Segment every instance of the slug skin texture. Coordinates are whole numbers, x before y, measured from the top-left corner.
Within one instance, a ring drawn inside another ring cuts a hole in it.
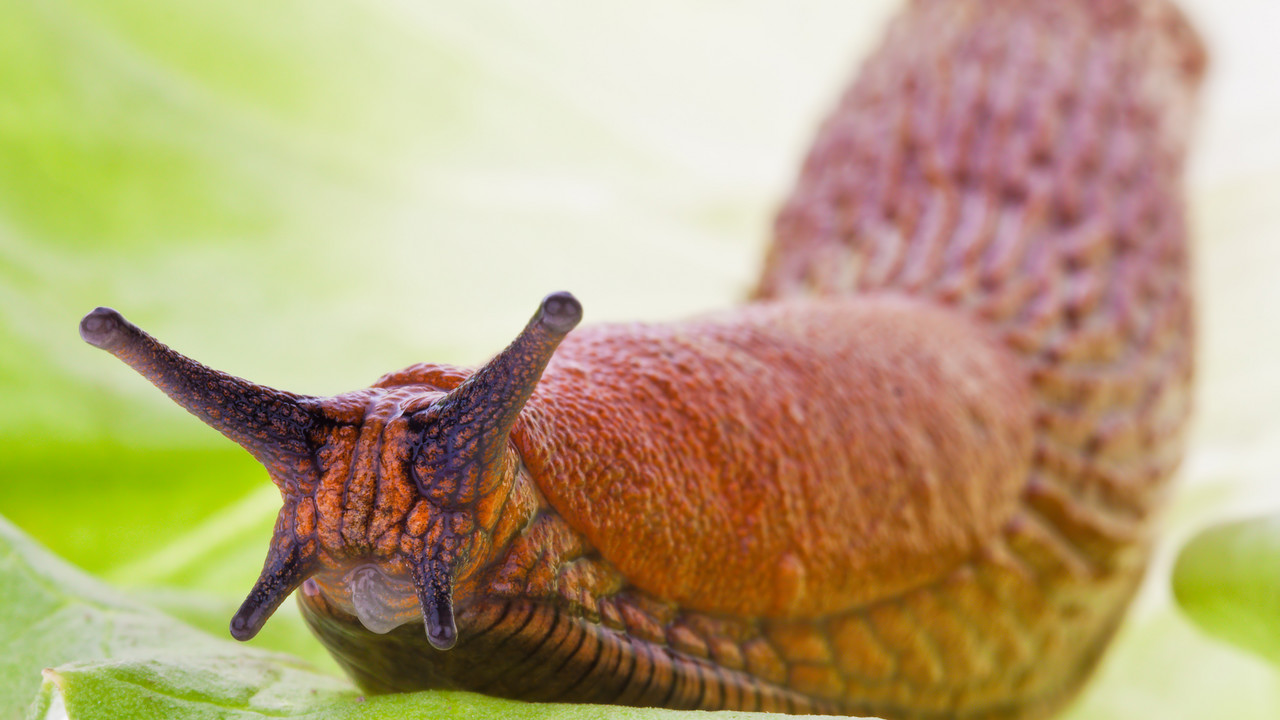
[[[386,376],[369,388],[323,399],[272,390],[211,370],[167,348],[108,308],[95,309],[80,325],[84,339],[116,356],[265,464],[284,501],[261,577],[230,624],[233,636],[249,640],[294,590],[309,626],[366,693],[458,688],[523,699],[913,718],[1039,718],[1063,706],[1084,683],[1113,634],[1145,569],[1157,515],[1182,452],[1192,377],[1192,310],[1181,177],[1192,110],[1207,60],[1194,31],[1167,0],[917,0],[908,3],[822,128],[782,209],[754,298],[738,308],[670,324],[579,325],[583,308],[570,293],[549,294],[511,345],[478,370],[424,363]]]

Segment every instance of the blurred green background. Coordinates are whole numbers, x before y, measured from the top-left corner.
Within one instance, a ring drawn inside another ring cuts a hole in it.
[[[732,304],[752,283],[774,211],[815,127],[897,3],[884,0],[696,0],[448,3],[395,0],[325,2],[0,0],[0,513],[63,557],[136,596],[219,634],[259,571],[279,497],[250,457],[184,413],[118,362],[79,341],[76,322],[97,304],[114,306],[163,341],[219,369],[294,392],[329,394],[365,386],[380,374],[420,360],[478,364],[509,341],[546,291],[572,289],[584,303],[588,321],[671,318]],[[1160,557],[1115,649],[1072,718],[1273,718],[1280,714],[1280,676],[1271,666],[1200,634],[1172,609],[1168,587],[1172,552],[1197,528],[1226,518],[1280,509],[1280,160],[1279,5],[1271,0],[1183,1],[1211,45],[1213,64],[1189,176],[1201,325],[1197,415]],[[289,606],[260,641],[327,665]]]

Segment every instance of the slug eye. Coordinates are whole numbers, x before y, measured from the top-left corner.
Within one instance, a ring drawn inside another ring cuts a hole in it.
[[[558,292],[546,296],[531,319],[511,344],[455,388],[412,416],[408,426],[418,439],[411,460],[415,482],[420,493],[442,506],[466,504],[474,500],[482,476],[500,467],[510,433],[522,409],[531,396],[555,350],[582,318],[582,305],[569,292]]]

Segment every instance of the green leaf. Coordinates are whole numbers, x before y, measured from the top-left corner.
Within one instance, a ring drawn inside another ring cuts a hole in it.
[[[316,720],[400,720],[407,718],[546,720],[685,720],[777,717],[753,713],[703,713],[604,706],[522,703],[463,692],[428,692],[367,697],[311,686],[312,677],[276,663],[247,662],[237,657],[205,657],[196,659],[168,658],[69,667],[45,672],[45,685],[31,713],[33,720],[61,705],[73,720],[114,720],[121,718],[144,720],[250,718],[312,718]]]
[[[355,701],[355,690],[327,676],[319,675],[284,658],[234,649],[223,651],[213,649],[195,652],[159,649],[147,657],[131,656],[117,660],[75,663],[43,671],[43,685],[29,716],[44,718],[54,706],[62,707],[69,718],[220,718],[297,716]]]
[[[1222,524],[1204,530],[1191,539],[1180,552],[1173,574],[1173,587],[1176,598],[1183,611],[1208,633],[1258,654],[1280,666],[1280,514]]]
[[[582,720],[606,717],[643,720],[674,720],[706,717],[705,713],[563,704],[530,704],[459,692],[428,692],[364,698],[346,680],[320,673],[297,658],[215,638],[125,596],[62,562],[0,517],[0,679],[0,718],[18,718],[24,709],[33,720],[64,715],[75,720],[129,719],[306,717],[315,719],[433,717],[456,718],[545,718],[551,720]],[[722,713],[716,717],[763,717],[753,713]]]
[[[128,597],[73,568],[45,550],[4,519],[0,517],[0,679],[0,718],[18,717],[41,687],[41,669],[70,663],[133,662],[139,658],[154,659],[167,653],[189,658],[234,658],[234,662],[279,665],[292,673],[306,673],[296,661],[283,656],[213,638]],[[313,682],[340,690],[352,691],[342,680],[312,672]]]

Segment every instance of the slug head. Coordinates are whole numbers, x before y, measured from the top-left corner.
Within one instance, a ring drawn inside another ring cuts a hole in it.
[[[558,344],[581,321],[582,307],[570,293],[549,294],[519,336],[498,355],[459,384],[447,388],[421,383],[383,385],[327,398],[298,395],[263,387],[206,367],[166,347],[109,308],[94,309],[80,323],[81,338],[124,361],[181,406],[241,446],[265,465],[284,499],[262,573],[231,622],[231,634],[242,641],[252,638],[290,593],[312,577],[307,591],[330,593],[374,632],[385,632],[406,620],[404,607],[417,604],[431,645],[444,651],[457,641],[452,598],[456,580],[483,565],[484,537],[495,514],[476,512],[481,505],[501,501],[510,489],[516,465],[508,443],[509,434]]]

